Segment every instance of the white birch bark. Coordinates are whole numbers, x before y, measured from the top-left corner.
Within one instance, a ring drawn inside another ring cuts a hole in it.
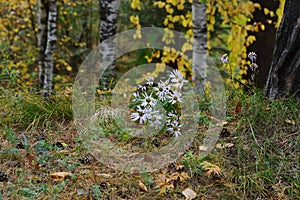
[[[56,40],[57,24],[56,26],[57,16],[57,9],[56,0],[49,0],[48,2],[48,6],[49,10],[48,11],[47,32],[47,43],[45,51],[45,70],[44,75],[43,96],[47,97],[51,95],[52,88],[53,86],[53,53],[55,46]]]
[[[111,1],[103,0],[99,0],[100,23],[100,42],[101,42],[115,35],[117,31],[117,19],[119,11],[121,0],[109,0]],[[114,75],[113,71],[115,67],[115,45],[112,43],[108,45],[109,44],[102,43],[100,47],[101,51],[102,58],[106,61],[104,62],[112,63],[110,66],[108,74],[104,74],[102,75],[103,81],[102,79],[103,84],[100,89],[109,89],[110,85],[109,84]]]
[[[44,77],[44,73],[45,63],[44,65],[45,57],[45,52],[47,40],[47,12],[48,12],[46,8],[47,6],[47,0],[39,0],[38,9],[38,14],[37,12],[38,18],[38,32],[37,36],[38,42],[38,49],[39,53],[38,64],[38,74],[39,84],[41,88],[43,87]]]
[[[207,75],[207,64],[206,60],[207,56],[207,30],[206,23],[207,25],[206,16],[206,8],[205,4],[201,4],[199,0],[193,0],[192,7],[192,17],[194,38],[193,49],[192,63],[193,65],[193,75],[192,79],[195,84],[196,82],[196,88],[198,93],[202,94],[205,90],[205,87]]]

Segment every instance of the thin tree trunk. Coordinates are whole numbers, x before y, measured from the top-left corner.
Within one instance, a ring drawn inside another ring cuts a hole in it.
[[[196,83],[197,92],[202,93],[205,91],[205,87],[207,75],[207,65],[206,61],[207,53],[207,29],[206,24],[207,26],[206,15],[206,7],[203,3],[202,5],[199,0],[193,0],[192,9],[192,15],[194,39],[193,50],[192,62],[193,64],[193,75],[192,79],[194,83]]]
[[[56,26],[57,16],[57,9],[56,0],[49,0],[49,8],[47,26],[47,43],[45,51],[45,71],[44,75],[43,96],[48,98],[51,94],[52,89],[53,85],[53,53],[55,46],[56,40],[57,24]]]
[[[47,0],[39,0],[38,13],[38,35],[37,33],[38,41],[38,49],[39,53],[38,64],[38,74],[39,84],[42,89],[43,87],[44,80],[45,58],[45,51],[47,43],[47,26],[48,4]]]
[[[265,95],[271,99],[273,99],[285,95],[295,95],[300,96],[300,78],[299,80],[300,72],[300,7],[299,0],[286,0],[283,17],[277,34],[277,42],[274,51],[273,55],[273,59],[270,70],[265,90]]]
[[[119,11],[119,8],[121,0],[113,0],[109,1],[105,0],[99,0],[100,23],[100,42],[101,42],[115,35],[117,31],[117,19]],[[106,63],[107,62],[112,63],[109,68],[109,72],[102,75],[103,79],[101,85],[101,89],[109,89],[111,80],[114,75],[113,71],[115,67],[115,45],[113,44],[106,44],[102,43],[100,49],[101,47],[101,52],[102,56]]]

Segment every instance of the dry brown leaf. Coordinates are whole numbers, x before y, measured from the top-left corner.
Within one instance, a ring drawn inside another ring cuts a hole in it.
[[[186,200],[191,200],[195,198],[196,198],[197,194],[191,189],[190,188],[186,188],[183,192],[182,190],[182,194],[186,197]]]
[[[178,171],[183,169],[184,167],[184,165],[176,165],[176,170],[178,170]]]
[[[190,178],[188,174],[185,172],[181,172],[180,175],[179,179],[180,177],[180,181],[184,182],[185,181]]]
[[[154,161],[152,157],[147,153],[145,153],[144,156],[144,161],[153,163]]]
[[[171,183],[169,182],[172,181],[169,177],[168,179],[167,176],[163,174],[159,174],[157,178],[155,182],[156,182],[156,186],[159,187],[160,192],[158,193],[160,194],[164,194],[168,191],[166,190],[170,190],[174,189],[174,185]]]
[[[217,144],[214,146],[218,149],[230,148],[234,146],[234,144],[230,143],[227,143],[223,144]]]
[[[141,173],[142,172],[140,168],[134,167],[132,167],[131,170],[131,174],[136,175]]]
[[[219,126],[224,126],[228,124],[228,122],[215,118],[211,116],[207,115],[207,117],[212,121],[210,122],[216,123],[216,126],[221,127]]]
[[[240,110],[241,112],[242,106],[241,102],[238,102],[238,103],[235,108],[235,113],[238,114],[239,114]]]
[[[170,175],[169,176],[170,181],[171,180],[175,180],[176,181],[179,177],[179,173],[177,172],[175,172]]]
[[[175,180],[174,181],[180,180],[179,181],[183,182],[190,178],[186,172],[180,172],[182,173],[175,172],[173,173],[169,176],[170,181],[171,180]]]
[[[141,189],[143,191],[148,191],[147,187],[145,186],[143,182],[139,181],[138,185],[139,189]]]
[[[202,152],[206,152],[208,149],[208,147],[204,146],[199,146],[199,151]]]
[[[35,160],[35,156],[31,154],[27,153],[26,154],[27,162],[25,162],[25,165],[32,168],[33,167],[35,166],[36,167],[39,165],[36,165]]]
[[[54,179],[56,181],[61,181],[62,180],[72,173],[68,172],[57,172],[55,173],[50,174],[50,177]]]
[[[207,117],[214,123],[217,123],[221,121],[221,120],[218,119],[208,115]]]
[[[221,175],[222,173],[222,171],[219,166],[213,164],[206,161],[205,160],[202,164],[202,170],[206,171],[206,174],[209,178],[212,175]]]

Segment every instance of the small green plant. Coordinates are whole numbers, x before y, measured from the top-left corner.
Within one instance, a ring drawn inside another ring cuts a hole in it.
[[[95,200],[102,200],[101,195],[102,197],[102,191],[101,193],[100,186],[98,185],[93,185],[92,188],[92,198]]]
[[[13,129],[6,126],[4,126],[4,129],[5,135],[8,140],[11,144],[16,145],[18,141],[17,142],[17,137]]]

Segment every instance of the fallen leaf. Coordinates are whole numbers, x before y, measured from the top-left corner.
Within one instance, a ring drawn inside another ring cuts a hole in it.
[[[176,172],[172,173],[170,176],[169,174],[169,179],[172,180],[176,181],[178,180],[182,182],[183,182],[190,178],[186,172],[180,172],[182,173]]]
[[[186,180],[190,178],[188,174],[185,172],[181,172],[179,177],[180,181],[184,182]]]
[[[182,190],[182,194],[186,197],[186,200],[191,200],[195,198],[196,198],[197,194],[191,189],[190,188],[186,188],[183,192]]]
[[[230,143],[227,143],[223,144],[217,144],[214,146],[218,149],[230,148],[234,146],[234,144]]]
[[[165,175],[163,174],[159,174],[157,178],[155,182],[156,182],[156,187],[158,187],[160,192],[158,193],[161,194],[166,194],[167,190],[171,190],[174,189],[174,185],[169,181],[173,181]]]
[[[154,162],[152,157],[147,153],[145,153],[144,156],[144,161],[153,163]]]
[[[238,103],[235,108],[235,113],[238,114],[239,114],[239,113],[241,110],[242,106],[241,102],[238,102]]]
[[[218,176],[222,175],[222,171],[219,166],[213,164],[206,161],[205,161],[201,164],[202,166],[202,170],[206,171],[206,174],[209,178],[212,175],[218,175]]]
[[[172,180],[176,181],[179,177],[179,173],[177,172],[175,172],[168,176],[169,179]]]
[[[25,162],[26,167],[27,166],[30,166],[31,168],[35,166],[33,165],[36,165],[35,158],[35,156],[29,153],[26,153],[26,157],[28,161],[29,162]]]
[[[50,177],[54,179],[54,181],[61,181],[62,180],[72,173],[68,172],[57,172],[55,173],[50,174]]]
[[[113,177],[109,174],[101,173],[96,175],[106,178],[110,178]]]
[[[270,111],[271,109],[271,107],[268,107],[264,108],[264,111]]]
[[[134,167],[132,167],[131,170],[131,174],[136,175],[141,173],[142,172],[140,168]]]
[[[208,147],[204,146],[199,146],[199,151],[202,152],[206,152],[208,149]]]
[[[145,183],[142,183],[140,180],[138,184],[139,189],[141,189],[143,191],[148,191],[147,187],[143,184]]]
[[[184,167],[184,165],[177,165],[176,167],[176,171],[177,169],[178,171],[183,169]]]

